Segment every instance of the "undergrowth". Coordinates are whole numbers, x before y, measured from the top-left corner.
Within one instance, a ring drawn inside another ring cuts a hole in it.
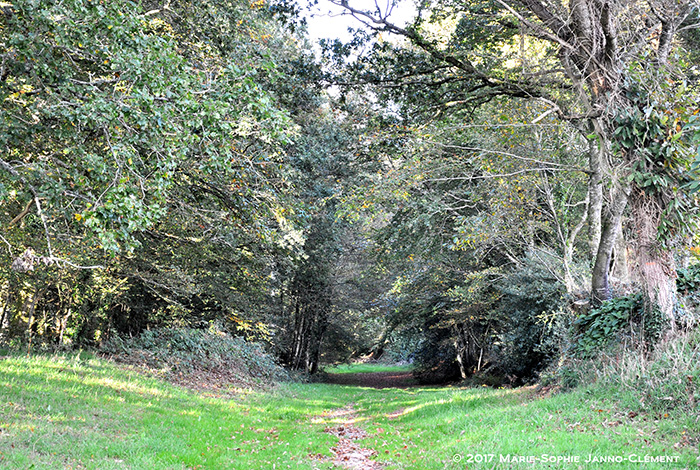
[[[582,359],[568,358],[557,372],[559,385],[565,388],[589,386],[613,391],[624,403],[625,407],[636,413],[649,413],[660,417],[672,412],[688,413],[697,417],[696,421],[700,427],[700,412],[698,408],[700,401],[700,329],[689,331],[678,333],[659,342],[654,350],[648,352],[641,343],[633,347],[628,344],[619,344],[599,352],[595,357]]]
[[[599,357],[600,366],[597,371],[598,377],[604,382],[630,392],[634,399],[627,405],[631,407],[637,406],[637,410],[658,413],[664,413],[674,410],[678,410],[696,414],[700,420],[698,408],[700,401],[700,329],[677,335],[660,343],[656,349],[646,356],[632,350],[621,350],[615,357],[604,354]]]
[[[603,350],[616,340],[623,344],[641,345],[645,348],[651,349],[658,342],[662,335],[668,328],[668,321],[658,309],[645,309],[642,294],[638,293],[606,301],[600,306],[577,318],[574,322],[574,345],[573,352],[579,356],[590,357]]]
[[[172,329],[167,328],[147,330],[137,337],[125,339],[115,337],[101,349],[119,362],[142,366],[165,374],[179,382],[188,382],[195,386],[197,381],[210,384],[218,382],[222,385],[230,384],[249,387],[267,387],[281,381],[287,381],[291,378],[284,369],[259,344],[247,341],[240,337],[234,337],[213,327],[207,330],[190,329],[186,328]]]

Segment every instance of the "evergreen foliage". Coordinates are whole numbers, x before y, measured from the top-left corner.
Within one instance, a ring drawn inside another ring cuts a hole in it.
[[[0,7],[0,343],[19,348],[67,349],[108,345],[115,354],[129,353],[154,367],[191,370],[197,363],[216,370],[239,355],[246,373],[277,380],[276,366],[263,349],[287,367],[314,374],[322,365],[364,356],[414,361],[417,378],[425,382],[475,380],[522,385],[565,358],[594,357],[620,341],[648,352],[671,330],[695,328],[700,304],[697,225],[700,129],[697,106],[697,13],[681,1],[670,6],[679,14],[666,18],[663,9],[653,13],[665,34],[658,33],[641,4],[584,19],[601,6],[585,0],[589,10],[524,1],[422,2],[410,26],[393,25],[384,10],[360,11],[348,2],[330,0],[365,23],[349,44],[323,40],[319,55],[305,35],[300,9],[290,2],[194,1],[15,0]],[[602,35],[609,39],[607,49],[598,49]]]

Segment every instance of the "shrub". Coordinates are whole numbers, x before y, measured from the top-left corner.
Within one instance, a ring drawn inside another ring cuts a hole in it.
[[[435,297],[423,306],[434,314],[424,323],[422,341],[415,353],[415,373],[419,381],[426,383],[460,379],[460,371],[457,361],[457,344],[465,345],[462,360],[467,375],[476,374],[479,383],[505,383],[517,385],[534,380],[557,357],[564,343],[570,318],[565,309],[565,289],[561,283],[536,256],[527,256],[519,266],[495,280],[488,276],[467,278],[472,282],[451,290],[457,294],[447,298]]]
[[[680,326],[687,328],[693,328],[698,322],[700,310],[700,264],[696,264],[684,269],[678,270],[677,286],[680,303],[678,311],[676,313],[676,319]]]
[[[574,353],[583,357],[592,357],[598,351],[605,349],[615,340],[622,340],[629,344],[639,346],[643,349],[652,349],[668,326],[668,319],[657,309],[645,309],[642,294],[638,293],[605,301],[599,308],[593,309],[574,320],[574,333],[575,338]]]
[[[528,257],[523,265],[503,279],[498,287],[501,294],[499,305],[499,316],[503,321],[496,339],[492,359],[495,369],[506,377],[513,377],[519,384],[535,378],[558,356],[565,331],[564,325],[569,321],[565,308],[565,292],[561,283],[555,278],[540,264]]]
[[[452,340],[447,330],[431,329],[426,332],[425,336],[418,346],[414,354],[414,369],[413,374],[420,384],[436,384],[459,380],[460,378],[460,372],[455,359],[457,354]]]
[[[289,380],[287,373],[259,344],[250,342],[240,337],[234,337],[213,327],[207,330],[184,328],[164,328],[147,330],[137,337],[128,339],[115,337],[102,347],[104,351],[110,353],[116,360],[127,363],[141,365],[177,376],[190,375],[200,373],[214,373],[243,385],[252,386],[269,385],[279,381]]]

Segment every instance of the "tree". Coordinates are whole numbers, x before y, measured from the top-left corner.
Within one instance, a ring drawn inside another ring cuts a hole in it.
[[[381,41],[375,43],[371,57],[355,62],[355,82],[371,83],[393,92],[411,90],[413,96],[402,105],[413,111],[420,102],[425,109],[445,113],[464,106],[472,109],[499,96],[537,100],[548,105],[543,115],[553,115],[570,124],[588,141],[588,221],[595,260],[591,278],[593,302],[597,304],[611,297],[609,277],[614,249],[628,201],[634,225],[641,234],[636,241],[637,272],[649,303],[657,305],[667,317],[673,317],[675,267],[671,251],[655,228],[663,222],[673,225],[672,212],[681,209],[670,205],[675,196],[688,202],[687,209],[693,205],[692,196],[686,196],[688,188],[679,184],[668,187],[639,184],[639,174],[649,175],[649,166],[638,166],[648,159],[643,149],[650,141],[642,139],[631,143],[623,138],[626,117],[634,116],[646,126],[651,118],[650,108],[673,118],[656,123],[657,163],[681,180],[691,179],[688,152],[675,146],[696,131],[688,112],[693,94],[689,89],[683,106],[675,106],[665,99],[649,99],[663,89],[677,97],[686,67],[677,33],[697,27],[697,9],[694,1],[625,2],[584,0],[544,3],[537,0],[488,0],[477,2],[421,2],[415,22],[404,28],[388,20],[390,10],[363,11],[344,1],[332,1],[376,33],[397,35],[407,41],[402,45]],[[447,34],[438,30],[451,22]],[[679,230],[670,230],[671,235],[680,235]]]
[[[295,174],[284,161],[284,150],[297,130],[288,111],[275,102],[283,93],[274,86],[285,77],[278,65],[297,56],[298,46],[265,11],[246,2],[170,2],[167,7],[126,2],[43,1],[17,2],[3,8],[0,18],[0,147],[0,197],[2,201],[3,279],[4,323],[25,319],[31,328],[32,298],[60,319],[75,322],[68,329],[89,342],[111,331],[133,334],[156,323],[197,325],[203,321],[219,320],[233,327],[257,324],[270,309],[270,297],[266,290],[275,267],[296,256],[293,237],[286,239],[297,221],[286,218],[296,203],[289,190]],[[65,324],[58,334],[46,334],[48,341],[62,341]],[[91,273],[70,273],[75,268],[90,268]],[[54,303],[56,297],[74,299]]]

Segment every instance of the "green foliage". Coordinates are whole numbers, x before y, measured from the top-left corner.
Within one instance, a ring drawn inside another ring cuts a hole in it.
[[[696,229],[698,210],[697,199],[692,195],[700,189],[700,172],[698,172],[696,150],[700,123],[692,98],[696,92],[682,84],[675,84],[656,79],[652,73],[640,65],[630,71],[627,94],[632,106],[615,117],[614,144],[618,150],[628,155],[633,160],[629,180],[646,193],[654,197],[664,210],[659,224],[657,236],[662,242],[670,244],[675,240],[692,235]]]
[[[497,336],[492,354],[492,372],[515,377],[519,380],[531,380],[538,377],[539,373],[557,359],[562,350],[562,345],[566,340],[567,321],[569,316],[566,312],[566,297],[564,287],[546,268],[528,257],[525,263],[504,278],[499,284],[500,300],[498,305],[499,315],[503,323]]]
[[[691,329],[696,327],[700,318],[700,264],[692,264],[686,268],[677,270],[678,277],[676,281],[679,298],[679,307],[676,313],[676,323],[687,329]]]
[[[215,328],[207,330],[187,329],[160,328],[145,331],[135,338],[122,339],[114,336],[102,349],[111,354],[119,361],[140,365],[174,374],[189,374],[200,371],[214,372],[218,371],[236,375],[242,383],[256,383],[269,385],[288,379],[286,372],[276,363],[275,359],[264,350],[260,344],[248,342],[240,337],[233,337]]]
[[[236,62],[224,63],[233,50],[218,53],[175,33],[171,25],[156,16],[145,16],[140,7],[125,0],[106,3],[75,1],[57,3],[50,0],[38,2],[15,2],[2,30],[7,76],[0,84],[3,144],[15,170],[5,182],[19,202],[32,196],[47,199],[44,208],[52,237],[60,230],[68,230],[70,243],[55,247],[68,259],[81,255],[77,249],[98,246],[109,252],[132,251],[141,244],[134,234],[152,227],[167,214],[169,197],[183,178],[193,174],[226,173],[233,177],[246,159],[236,147],[254,143],[272,143],[287,140],[290,127],[285,113],[275,108],[271,99]],[[94,244],[85,245],[84,236]]]
[[[111,2],[41,0],[13,2],[0,17],[3,76],[0,82],[1,143],[7,151],[0,165],[0,194],[3,249],[0,253],[3,282],[0,289],[6,302],[0,322],[0,340],[23,335],[49,347],[96,346],[112,335],[136,336],[148,328],[197,327],[215,320],[228,331],[265,342],[287,325],[278,315],[294,271],[303,263],[304,228],[313,214],[333,192],[318,180],[329,177],[332,182],[344,171],[341,164],[325,157],[344,145],[342,131],[336,132],[332,114],[323,111],[320,91],[307,80],[317,69],[311,54],[300,49],[301,42],[281,29],[260,4],[245,2],[197,2],[174,0],[166,6],[122,0]],[[27,246],[36,254],[35,270],[19,273],[8,268]],[[70,272],[77,264],[103,268]],[[32,299],[37,298],[37,316],[29,314]],[[319,266],[329,264],[312,257]],[[306,134],[295,141],[301,128]]]
[[[487,371],[518,381],[530,380],[555,357],[563,342],[565,314],[557,315],[567,289],[574,289],[586,272],[584,263],[574,263],[571,257],[579,245],[576,226],[584,215],[585,178],[567,169],[581,163],[580,140],[556,125],[546,136],[533,133],[528,121],[542,111],[537,105],[502,102],[497,106],[482,109],[478,116],[449,116],[424,127],[392,125],[390,131],[378,131],[361,139],[367,152],[382,162],[392,156],[379,142],[403,142],[402,157],[368,168],[355,195],[346,199],[346,210],[360,211],[369,206],[367,217],[376,224],[377,256],[385,270],[396,272],[394,287],[387,295],[392,311],[388,316],[396,325],[393,342],[411,344],[415,349],[416,373],[426,381],[437,381]],[[556,162],[551,171],[543,171],[541,159]],[[555,155],[539,156],[552,148],[561,148]],[[512,156],[514,146],[528,157]],[[505,117],[501,108],[505,107],[514,114]],[[461,354],[463,372],[457,365]]]
[[[462,373],[480,380],[491,380],[497,383],[517,384],[533,380],[558,357],[559,352],[566,347],[569,317],[565,312],[565,291],[561,282],[535,256],[529,256],[520,265],[511,269],[489,269],[458,275],[436,271],[416,278],[412,285],[405,286],[399,307],[402,315],[418,326],[413,330],[403,330],[400,334],[418,339],[415,353],[409,356],[415,362],[415,375],[423,382],[430,383],[459,379]],[[442,294],[445,285],[453,285],[446,295]],[[463,371],[458,367],[460,360]]]
[[[656,308],[648,312],[644,307],[642,294],[638,293],[616,298],[605,302],[599,307],[577,318],[573,324],[575,331],[575,340],[574,351],[581,355],[590,357],[607,346],[611,342],[616,339],[625,339],[629,345],[642,345],[642,347],[653,347],[667,327],[668,321]]]
[[[692,295],[700,293],[700,264],[693,264],[687,268],[678,270],[677,286],[679,293],[682,293],[686,295]]]

